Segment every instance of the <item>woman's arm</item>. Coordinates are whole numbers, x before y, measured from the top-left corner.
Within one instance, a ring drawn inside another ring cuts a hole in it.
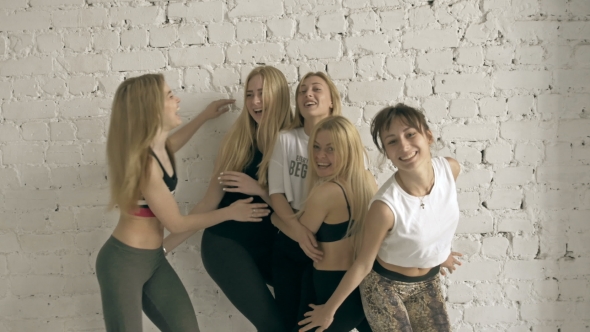
[[[169,139],[170,148],[173,153],[181,149],[190,139],[203,124],[209,120],[217,117],[229,110],[229,104],[235,103],[235,99],[220,99],[209,104],[204,111],[199,114],[192,120],[169,136],[168,141]]]
[[[336,311],[348,296],[359,286],[362,281],[369,273],[377,256],[380,247],[388,231],[393,227],[394,221],[394,215],[388,206],[384,203],[377,200],[371,206],[368,212],[366,219],[365,231],[361,248],[359,254],[352,265],[345,274],[339,285],[328,301],[323,305],[309,305],[314,309],[305,314],[307,318],[299,322],[299,325],[306,325],[299,330],[306,331],[318,326],[317,332],[321,332],[328,328],[333,321],[333,317]]]
[[[456,181],[461,171],[461,167],[459,163],[454,159],[450,157],[445,157],[445,159],[449,162],[455,181]]]
[[[158,219],[171,233],[180,233],[188,231],[194,231],[215,225],[221,222],[228,220],[255,222],[262,221],[262,217],[266,216],[270,212],[267,208],[267,204],[251,203],[252,198],[240,200],[225,208],[203,213],[189,215],[185,216],[181,215],[177,203],[162,179],[163,174],[154,158],[152,158],[151,172],[144,189],[143,188],[142,193],[152,211]]]
[[[272,206],[270,198],[268,194],[268,190],[262,188],[258,182],[254,179],[248,175],[242,172],[228,171],[220,173],[217,179],[224,192],[237,192],[242,193],[247,195],[258,196],[262,198],[266,203]]]

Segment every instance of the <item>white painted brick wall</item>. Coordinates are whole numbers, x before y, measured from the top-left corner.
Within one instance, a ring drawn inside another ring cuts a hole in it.
[[[308,70],[328,71],[343,95],[344,114],[357,124],[369,152],[372,168],[381,184],[392,172],[382,165],[370,138],[368,123],[382,106],[403,102],[423,107],[437,139],[436,153],[454,156],[464,165],[457,186],[462,218],[452,248],[463,253],[463,266],[443,281],[454,332],[589,331],[590,293],[590,69],[590,0],[436,0],[432,2],[413,0],[234,0],[230,1],[64,0],[0,0],[0,248],[0,331],[104,331],[94,267],[97,251],[115,226],[118,214],[103,212],[108,198],[105,150],[110,105],[117,85],[127,76],[161,71],[183,100],[182,117],[191,118],[209,101],[225,96],[238,99],[237,106],[243,107],[243,80],[256,64],[267,63],[282,70],[293,88]],[[218,290],[199,263],[199,234],[168,256],[190,293],[203,331],[251,332],[255,330]],[[185,210],[203,196],[220,140],[237,115],[235,111],[206,125],[177,157],[182,183],[177,198]],[[146,318],[145,331],[156,331]]]

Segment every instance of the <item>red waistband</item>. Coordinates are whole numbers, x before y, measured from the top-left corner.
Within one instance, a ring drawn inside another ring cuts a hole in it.
[[[142,208],[140,207],[132,213],[134,216],[145,217],[155,217],[155,216],[151,210],[150,208]]]

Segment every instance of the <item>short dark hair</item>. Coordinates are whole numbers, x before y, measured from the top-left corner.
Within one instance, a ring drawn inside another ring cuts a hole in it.
[[[394,106],[390,106],[386,107],[377,113],[371,123],[371,131],[373,142],[381,153],[385,154],[385,150],[380,136],[383,130],[388,131],[393,120],[398,117],[408,126],[416,129],[425,135],[430,130],[423,113],[415,108],[408,106],[402,103],[399,103]]]

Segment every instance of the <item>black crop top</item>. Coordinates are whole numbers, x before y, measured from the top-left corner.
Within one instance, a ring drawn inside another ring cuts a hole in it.
[[[320,227],[316,233],[316,240],[320,242],[333,242],[341,240],[345,238],[349,225],[351,221],[351,212],[347,197],[345,192],[341,185],[335,182],[342,190],[346,201],[349,218],[347,221],[341,223],[335,224],[328,224],[323,221]]]
[[[176,171],[173,163],[173,175],[169,176],[165,169],[158,158],[150,148],[151,155],[155,158],[163,172],[163,180],[168,188],[172,194],[174,194],[178,181]],[[132,214],[140,217],[155,217],[155,216],[149,207],[146,200],[143,198],[137,201],[138,209]]]

